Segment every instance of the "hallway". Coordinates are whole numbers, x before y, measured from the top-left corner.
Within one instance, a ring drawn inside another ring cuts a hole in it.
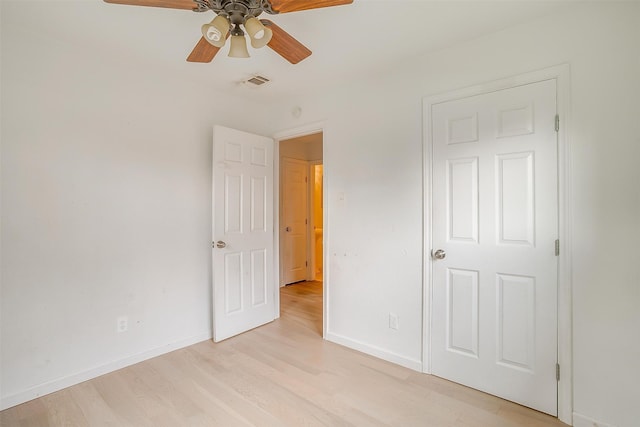
[[[320,281],[306,281],[282,287],[280,291],[281,300],[281,316],[309,329],[321,337],[322,337],[323,319],[323,307],[322,303],[323,299],[323,283]]]

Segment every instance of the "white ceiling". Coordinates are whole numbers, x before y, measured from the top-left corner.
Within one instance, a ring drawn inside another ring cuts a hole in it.
[[[11,5],[12,19],[22,19],[42,33],[97,50],[107,60],[127,61],[132,67],[143,66],[175,73],[213,91],[222,91],[266,99],[321,90],[326,86],[362,75],[385,71],[416,56],[485,35],[553,12],[568,3],[561,1],[496,1],[356,0],[350,5],[270,16],[266,16],[295,37],[313,51],[313,55],[297,65],[291,65],[267,47],[257,50],[249,47],[251,59],[228,58],[226,46],[209,64],[186,63],[186,58],[200,37],[200,26],[213,18],[213,12],[197,13],[181,10],[107,4],[100,0],[47,0],[43,1],[17,1]],[[249,88],[237,83],[255,73],[269,77],[272,82],[259,88]]]

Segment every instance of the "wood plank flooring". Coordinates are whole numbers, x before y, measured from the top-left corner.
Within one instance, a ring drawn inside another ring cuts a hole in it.
[[[338,426],[529,427],[566,426],[554,418],[483,393],[431,376],[418,373],[322,340],[322,283],[306,282],[281,288],[281,319],[218,344],[207,341],[143,362],[0,412],[1,427],[92,426],[224,426]]]

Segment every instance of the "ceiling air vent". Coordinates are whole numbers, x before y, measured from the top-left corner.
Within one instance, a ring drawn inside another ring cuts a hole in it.
[[[245,83],[251,84],[256,86],[260,86],[270,81],[269,79],[263,76],[257,75],[254,76],[246,80]]]

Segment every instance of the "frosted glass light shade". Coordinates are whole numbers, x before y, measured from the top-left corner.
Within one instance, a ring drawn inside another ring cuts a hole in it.
[[[264,26],[256,17],[251,17],[245,20],[244,26],[251,39],[251,43],[254,48],[260,48],[266,45],[271,39],[272,35],[272,31]]]
[[[249,53],[247,47],[246,40],[244,35],[231,35],[230,49],[228,55],[229,57],[240,58],[249,58]]]
[[[260,39],[252,38],[251,39],[251,43],[252,47],[257,49],[265,46],[269,43],[271,39],[273,34],[271,29],[266,27],[264,27],[263,33],[263,37],[259,38]]]
[[[204,24],[202,27],[202,32],[203,36],[208,42],[214,46],[219,47],[223,47],[225,43],[227,34],[229,31],[230,25],[228,20],[225,17],[217,15],[209,24]]]

